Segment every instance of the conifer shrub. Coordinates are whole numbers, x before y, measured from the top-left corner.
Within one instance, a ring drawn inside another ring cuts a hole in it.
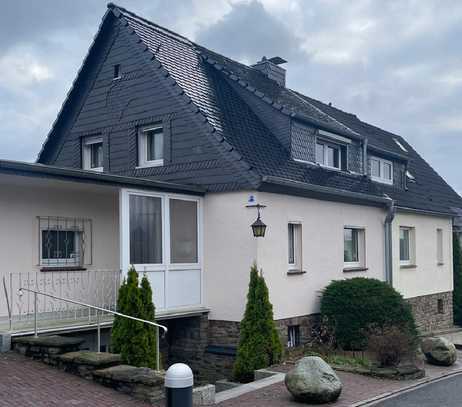
[[[236,360],[234,366],[234,378],[240,382],[251,382],[254,378],[254,370],[264,368],[279,362],[282,356],[282,345],[274,322],[272,305],[269,299],[269,293],[263,276],[259,274],[256,264],[251,267],[249,287],[247,297],[247,302],[244,317],[240,325],[240,338]]]
[[[462,253],[459,236],[455,232],[453,235],[453,277],[454,281],[453,300],[453,304],[454,324],[461,326],[462,324]]]
[[[321,300],[321,315],[333,332],[337,346],[346,350],[364,350],[367,346],[367,338],[370,328],[382,329],[388,326],[393,326],[407,334],[413,343],[417,334],[414,319],[410,307],[399,293],[387,283],[376,279],[362,278],[353,278],[348,280],[333,281],[324,289]]]
[[[113,325],[111,342],[113,352],[120,353],[124,363],[135,366],[142,367],[156,368],[156,355],[157,351],[156,344],[157,337],[156,330],[153,326],[119,316],[115,316]],[[155,309],[152,300],[152,290],[146,276],[143,276],[140,287],[138,274],[135,269],[131,267],[126,278],[119,289],[119,294],[117,304],[117,312],[146,320],[155,321]]]

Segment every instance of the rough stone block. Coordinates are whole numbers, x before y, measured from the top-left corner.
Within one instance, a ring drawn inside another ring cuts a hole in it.
[[[206,406],[215,405],[215,386],[210,384],[204,386],[198,387],[193,389],[193,406]]]

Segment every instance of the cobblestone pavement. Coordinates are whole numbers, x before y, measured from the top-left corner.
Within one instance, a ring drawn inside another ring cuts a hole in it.
[[[0,354],[0,407],[45,407],[57,406],[64,407],[68,406],[89,407],[147,407],[152,405],[134,399],[126,395],[117,392],[113,390],[56,369],[12,352]]]

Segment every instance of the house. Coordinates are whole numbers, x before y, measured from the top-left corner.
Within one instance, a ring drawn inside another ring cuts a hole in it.
[[[0,212],[0,246],[9,266],[5,287],[22,277],[30,285],[55,290],[54,278],[68,288],[67,296],[89,295],[89,301],[114,305],[116,272],[126,273],[131,263],[152,282],[158,317],[170,328],[165,348],[171,359],[186,359],[196,368],[207,369],[207,360],[217,367],[238,341],[238,328],[245,306],[250,266],[255,260],[266,278],[280,334],[289,347],[307,341],[318,312],[320,291],[332,280],[361,276],[389,281],[410,303],[421,331],[445,330],[452,326],[452,237],[454,212],[462,207],[462,199],[424,160],[404,138],[363,122],[356,116],[287,88],[282,57],[264,58],[249,67],[208,49],[111,3],[75,81],[34,164],[0,161]],[[267,226],[265,238],[254,238],[249,227],[258,215],[254,204],[265,205],[260,217]],[[88,291],[105,293],[109,298],[91,296]],[[101,270],[113,271],[107,280],[102,279]],[[69,272],[78,283],[69,288]],[[52,309],[43,303],[44,315]],[[221,368],[229,369],[229,359]],[[82,279],[85,289],[78,291]]]

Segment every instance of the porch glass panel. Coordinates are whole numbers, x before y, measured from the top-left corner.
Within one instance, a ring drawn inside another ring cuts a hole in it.
[[[170,227],[171,263],[198,263],[198,241],[197,218],[197,202],[188,200],[170,199]]]
[[[130,217],[130,264],[161,264],[163,260],[162,253],[162,203],[161,198],[148,196],[136,195],[130,195],[129,215]]]

